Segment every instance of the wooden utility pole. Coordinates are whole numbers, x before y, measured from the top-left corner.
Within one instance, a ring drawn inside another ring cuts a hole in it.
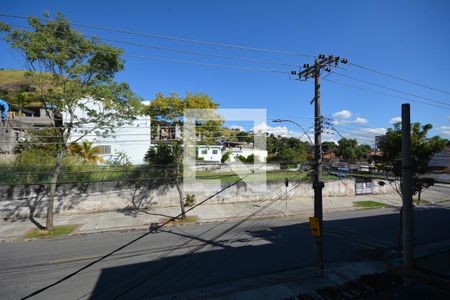
[[[311,78],[314,77],[315,89],[315,95],[313,100],[314,104],[314,160],[313,185],[314,193],[314,217],[310,218],[310,223],[311,231],[315,239],[314,246],[315,258],[316,264],[320,272],[322,278],[324,275],[324,256],[323,233],[323,218],[322,195],[322,190],[325,182],[321,181],[322,169],[321,135],[322,131],[322,122],[320,96],[320,77],[322,69],[328,72],[331,71],[330,67],[336,66],[340,63],[347,63],[347,59],[342,59],[338,57],[332,56],[319,55],[315,60],[314,66],[310,66],[307,64],[303,65],[304,70],[298,71],[292,71],[291,75],[298,75],[299,80]]]
[[[412,193],[412,180],[411,157],[411,142],[410,119],[410,104],[402,104],[402,172],[402,211],[403,245],[403,260],[404,268],[403,273],[404,279],[404,283],[408,284],[411,283],[413,266],[414,264],[414,251],[413,216]]]

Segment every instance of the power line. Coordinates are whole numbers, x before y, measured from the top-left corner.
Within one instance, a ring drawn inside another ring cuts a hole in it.
[[[29,294],[21,299],[28,299],[41,293],[48,289],[61,283],[67,280],[76,275],[82,271],[103,260],[114,254],[154,232],[173,221],[182,217],[183,213],[181,213],[176,216],[171,218],[140,236],[121,246],[112,251],[93,261],[71,273],[56,281],[55,282],[37,290]],[[213,198],[229,188],[236,185],[243,180],[254,173],[251,172],[218,191],[214,193],[197,204],[187,209],[185,213],[189,212]],[[259,169],[265,165],[264,163],[255,170],[255,171]]]
[[[234,69],[238,70],[253,71],[263,72],[276,73],[280,73],[288,75],[289,71],[262,69],[249,67],[245,67],[233,65],[228,65],[208,63],[190,60],[182,60],[166,58],[151,56],[145,56],[129,54],[124,54],[124,56],[132,57],[141,59],[161,61],[168,62],[186,64],[199,65],[211,67],[224,68]]]
[[[184,248],[197,246],[196,244],[192,245],[192,240],[199,240],[201,236],[202,236],[211,231],[226,223],[229,220],[222,220],[224,221],[216,222],[218,223],[200,234],[196,236],[190,236],[188,240],[179,245],[175,246],[177,242],[174,243],[171,249],[163,253],[157,257],[150,261],[160,260],[165,257],[166,257],[175,250]],[[96,296],[98,296],[103,293],[104,290],[106,290],[117,281],[121,281],[123,277],[119,276],[105,284],[97,291]],[[166,268],[166,266],[172,266],[177,262],[173,262],[162,265],[159,269],[152,272],[157,275],[158,271]],[[237,216],[240,216],[247,212],[253,208],[246,208],[238,213]],[[128,275],[135,276],[134,271],[129,271],[122,275],[128,277]],[[217,243],[210,239],[208,240],[203,240],[202,244],[205,243],[211,244],[212,243]],[[91,291],[79,297],[78,299],[81,299],[93,293],[93,291]],[[246,216],[245,219],[249,219],[249,218],[253,213],[249,216]],[[168,232],[172,233],[172,231],[164,231]],[[177,229],[181,231],[178,227]],[[183,235],[182,237],[187,237]],[[191,243],[191,245],[188,244]]]
[[[347,75],[332,71],[331,73],[347,78],[352,80],[361,82],[378,87],[392,91],[419,98],[447,106],[450,106],[450,104],[446,102],[430,98],[417,95],[404,91],[388,87],[375,83],[357,78]]]
[[[429,86],[418,82],[407,79],[406,79],[393,75],[383,72],[367,67],[353,63],[349,63],[349,64],[362,69],[385,76],[395,79],[412,84],[425,88],[436,91],[446,94],[450,95],[450,92]]]
[[[211,239],[213,241],[217,240],[220,237],[241,225],[248,219],[272,205],[276,202],[283,198],[286,192],[282,191],[268,204],[260,208],[256,211],[244,219],[240,221],[224,231],[220,233]],[[151,272],[151,273],[123,291],[119,294],[112,299],[119,299],[127,293],[138,287],[158,274],[158,272]],[[190,251],[182,256],[179,256],[177,260],[172,264],[175,264],[180,261],[202,249],[207,244],[204,244]],[[293,186],[289,191],[293,190],[297,187]]]
[[[130,45],[141,47],[148,48],[164,50],[181,53],[198,55],[210,57],[223,58],[223,59],[243,61],[258,63],[283,66],[294,67],[298,66],[300,64],[292,64],[270,61],[255,59],[246,58],[242,57],[230,56],[215,54],[203,52],[186,50],[182,49],[173,48],[157,46],[153,45],[149,45],[138,43],[123,41],[116,40],[110,39],[100,38],[101,40]]]
[[[249,67],[240,66],[234,65],[229,65],[210,63],[203,62],[192,60],[181,60],[161,57],[151,56],[145,56],[132,54],[128,54],[124,53],[123,56],[140,59],[147,60],[160,61],[176,63],[185,64],[199,65],[218,68],[225,68],[244,71],[251,71],[271,73],[276,73],[289,74],[289,71],[276,70],[264,69]],[[244,57],[242,60],[246,60]]]
[[[269,49],[254,47],[232,44],[194,39],[184,38],[175,36],[159,34],[142,32],[132,31],[128,30],[102,26],[97,26],[78,23],[70,22],[69,23],[75,26],[99,30],[142,36],[164,39],[169,40],[206,45],[217,46],[229,48],[270,53],[290,55],[296,56],[309,57],[314,57],[314,55],[306,54],[283,50],[273,49]],[[21,19],[28,19],[28,17],[8,14],[0,14],[0,16],[5,17]],[[40,18],[35,18],[41,21],[48,21],[48,20]]]
[[[356,86],[338,81],[327,78],[324,78],[323,80],[337,84],[345,86],[362,90],[377,94],[383,95],[403,100],[403,101],[408,100],[404,97],[402,97],[383,92],[378,91],[362,87]],[[420,103],[426,105],[432,106],[448,110],[450,110],[450,108],[446,106],[443,106],[431,103],[421,101],[412,99],[408,99],[409,101],[414,102]]]
[[[104,41],[123,44],[129,45],[146,48],[168,51],[180,53],[199,55],[202,56],[219,58],[231,60],[244,61],[263,64],[276,65],[291,67],[296,67],[300,64],[291,64],[273,61],[254,59],[242,57],[222,55],[218,54],[196,51],[182,49],[169,47],[165,47],[156,45],[152,45],[121,40],[105,38],[102,37],[85,35],[85,37],[98,39]],[[20,26],[13,24],[5,23],[12,27],[27,29],[33,29],[32,27]],[[67,33],[66,31],[55,30],[56,32]]]

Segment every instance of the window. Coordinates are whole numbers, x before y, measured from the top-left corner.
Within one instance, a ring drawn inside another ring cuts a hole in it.
[[[102,152],[100,153],[103,154],[111,154],[111,145],[99,145],[98,147],[100,148]]]
[[[201,154],[207,154],[207,150],[201,150]]]
[[[218,150],[215,149],[211,152],[214,154],[218,154]]]

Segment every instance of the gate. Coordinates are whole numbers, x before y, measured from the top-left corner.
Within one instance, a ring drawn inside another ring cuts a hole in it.
[[[355,194],[357,195],[372,194],[373,192],[373,188],[372,181],[367,179],[356,179],[355,186]]]

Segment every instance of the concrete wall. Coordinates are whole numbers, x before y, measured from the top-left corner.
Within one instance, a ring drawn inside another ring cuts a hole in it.
[[[248,171],[248,169],[254,169],[253,164],[231,163],[226,164],[216,163],[206,163],[202,164],[197,162],[195,166],[195,171],[208,171],[222,173],[220,172],[243,171]],[[264,170],[269,171],[276,170],[280,170],[280,163],[265,163],[265,165],[261,167],[261,163],[255,163],[255,168],[261,168],[258,170]],[[290,170],[297,171],[297,169],[292,169]]]
[[[175,187],[166,186],[150,189],[146,187],[138,187],[126,182],[118,182],[116,183],[96,183],[58,186],[57,200],[55,204],[55,212],[60,214],[85,213],[104,211],[125,210],[137,205],[142,208],[179,206],[178,193]],[[16,219],[26,217],[32,207],[38,215],[45,216],[47,195],[46,186],[33,186],[22,186],[0,187],[0,215],[4,218]],[[212,199],[207,203],[228,203],[269,200],[278,197],[285,197],[285,189],[284,182],[268,182],[266,191],[262,183],[249,187],[245,182],[241,182],[227,189]],[[343,196],[355,196],[355,182],[351,179],[345,179],[326,183],[323,192],[324,197]],[[312,184],[308,183],[291,181],[288,190],[288,199],[313,198]],[[212,195],[218,190],[208,191],[207,185],[205,191],[193,193],[198,202]],[[381,186],[374,182],[374,193],[389,193],[393,191],[389,184]]]

